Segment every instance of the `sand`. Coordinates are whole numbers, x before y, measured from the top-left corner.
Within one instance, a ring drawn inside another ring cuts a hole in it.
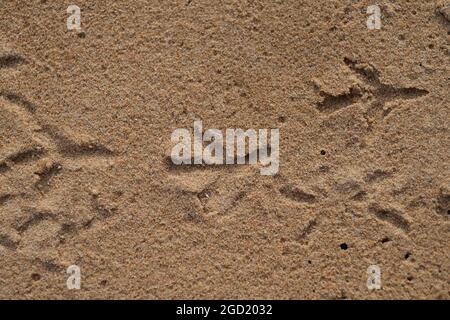
[[[450,299],[450,126],[449,1],[380,1],[382,29],[368,30],[366,9],[373,1],[328,0],[244,1],[177,0],[173,1],[0,1],[0,299],[443,299]],[[257,165],[177,166],[170,162],[171,134],[176,128],[191,128],[197,119],[207,128],[280,128],[280,167],[276,176],[262,176]],[[81,30],[66,30],[67,8],[71,3],[81,7]],[[367,268],[372,265],[380,266],[381,289],[367,289]],[[67,268],[74,264],[81,270],[81,289],[69,290]]]

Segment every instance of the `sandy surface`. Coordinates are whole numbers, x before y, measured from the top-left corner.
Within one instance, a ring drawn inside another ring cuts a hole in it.
[[[358,299],[399,298],[450,299],[450,235],[450,125],[449,2],[413,0],[381,1],[382,30],[368,30],[366,9],[373,1],[328,0],[240,1],[183,0],[169,1],[11,1],[0,1],[0,298],[83,298],[109,298],[154,299],[191,298]],[[280,169],[276,176],[262,176],[253,165],[177,167],[170,163],[171,132],[178,128],[192,128],[194,120],[202,120],[205,128],[280,128]],[[66,30],[67,5],[76,4],[82,9],[82,32]],[[375,264],[381,268],[382,290],[367,290],[367,267]],[[66,268],[71,265],[81,267],[81,290],[68,290]]]

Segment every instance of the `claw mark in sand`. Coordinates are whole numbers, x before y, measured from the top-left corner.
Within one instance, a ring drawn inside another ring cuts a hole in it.
[[[18,244],[17,242],[12,240],[9,236],[4,234],[0,234],[0,245],[10,250],[16,250]]]
[[[23,150],[12,154],[1,160],[0,161],[0,173],[3,173],[9,170],[13,165],[25,163],[41,158],[45,154],[45,150],[39,147],[34,147],[34,148]]]
[[[387,116],[391,110],[383,110],[384,105],[388,102],[398,99],[415,99],[428,94],[427,90],[411,87],[406,88],[394,86],[381,82],[379,73],[371,64],[362,64],[348,58],[344,58],[344,62],[357,76],[362,83],[355,85],[347,90],[347,92],[338,95],[334,95],[324,92],[319,93],[323,96],[323,100],[317,104],[317,108],[320,112],[327,113],[331,113],[350,106],[359,102],[368,102],[370,106],[368,113],[372,113],[378,110],[383,109],[382,118]]]
[[[55,214],[51,212],[47,211],[35,211],[32,209],[28,209],[24,211],[29,214],[29,217],[18,223],[15,228],[19,233],[23,233],[24,232],[33,226],[34,226],[40,223],[45,220],[53,219],[55,218]]]
[[[437,198],[437,212],[445,216],[449,216],[450,214],[450,191],[448,187],[444,186],[441,186],[439,194]]]
[[[280,193],[286,197],[290,199],[295,201],[300,202],[312,203],[316,201],[316,196],[314,195],[301,190],[295,187],[289,186],[288,185],[281,188],[280,189]]]
[[[0,55],[0,69],[5,68],[13,68],[26,63],[26,61],[22,56],[15,54],[10,53],[6,54]]]
[[[317,109],[322,112],[330,112],[341,109],[358,102],[362,98],[363,92],[359,89],[361,88],[353,87],[346,92],[338,95],[333,95],[325,92],[321,92],[321,95],[325,98],[317,104]]]
[[[36,258],[35,257],[34,262],[40,265],[48,271],[51,272],[60,272],[66,269],[61,265],[49,260],[44,260],[40,258]]]
[[[9,156],[5,159],[5,163],[9,161],[15,164],[23,163],[31,161],[36,159],[42,156],[45,152],[44,150],[38,147],[30,149],[29,149],[15,153]]]
[[[428,94],[429,92],[425,90],[412,87],[406,87],[406,88],[389,85],[381,82],[379,72],[375,68],[375,67],[369,64],[361,64],[353,60],[348,58],[344,58],[344,62],[350,69],[361,77],[360,79],[371,87],[370,92],[376,100],[379,100],[384,103],[390,100],[397,99],[397,98],[404,99],[414,99]]]
[[[44,192],[48,190],[50,186],[49,183],[52,178],[58,174],[61,169],[61,167],[59,163],[51,162],[47,162],[43,165],[44,166],[34,173],[39,176],[39,180],[35,183],[35,187],[39,190]]]
[[[97,211],[100,215],[100,216],[104,218],[109,217],[115,214],[117,209],[114,207],[110,207],[100,202],[98,198],[97,197],[93,197],[93,200],[92,205],[93,209]]]
[[[0,205],[4,205],[5,204],[9,201],[14,198],[14,196],[10,194],[3,194],[5,195],[0,195]]]
[[[393,172],[380,169],[376,169],[375,171],[369,173],[364,177],[364,181],[368,183],[374,183],[379,182],[386,179],[390,178],[393,174]]]
[[[69,157],[75,158],[85,156],[98,156],[105,157],[114,156],[115,152],[104,146],[100,144],[94,142],[84,141],[76,142],[72,140],[53,126],[46,125],[42,127],[44,132],[45,132],[55,141],[59,151],[63,155]]]
[[[37,109],[35,105],[23,97],[22,95],[7,91],[2,90],[1,92],[0,90],[0,96],[5,98],[7,100],[23,108],[29,112],[30,113],[35,113]]]
[[[305,241],[309,234],[310,234],[313,232],[317,225],[317,219],[315,218],[311,220],[310,220],[306,226],[296,237],[296,241],[300,241],[301,242]]]
[[[445,5],[444,3],[439,3],[436,9],[437,14],[447,23],[450,23],[450,4]]]
[[[408,232],[410,229],[410,223],[404,216],[404,214],[396,209],[391,209],[383,208],[377,204],[373,204],[369,207],[369,211],[373,214],[380,220],[384,221],[405,232]]]

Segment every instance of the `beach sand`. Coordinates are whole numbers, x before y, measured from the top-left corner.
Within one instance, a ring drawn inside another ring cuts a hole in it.
[[[367,9],[374,1],[287,0],[283,1],[224,0],[118,1],[0,1],[0,299],[446,299],[450,299],[450,135],[449,54],[450,6],[448,1],[377,1],[381,9],[381,30],[367,29]],[[261,175],[257,165],[177,166],[171,163],[171,133],[178,128],[192,129],[195,120],[202,120],[204,128],[280,129],[280,165],[277,175]],[[68,5],[81,7],[81,30],[67,30]],[[81,269],[81,289],[69,290],[67,268],[73,264]],[[367,270],[372,264],[380,267],[381,289],[369,291]]]

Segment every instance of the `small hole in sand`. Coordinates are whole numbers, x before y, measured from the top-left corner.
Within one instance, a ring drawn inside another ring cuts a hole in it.
[[[326,153],[326,151],[325,150],[321,150],[320,153],[321,155],[325,155]]]
[[[404,257],[406,261],[411,255],[411,253],[409,252],[407,252]]]
[[[102,280],[100,283],[101,286],[106,286],[107,284],[107,280]]]
[[[278,116],[278,121],[282,123],[285,123],[286,121],[286,117],[284,116],[280,116],[279,118]]]
[[[390,241],[392,240],[388,237],[383,237],[385,238],[381,239],[381,243],[385,243]]]
[[[347,250],[348,249],[348,245],[346,243],[342,243],[341,245],[340,243],[340,248],[343,250]]]
[[[412,276],[408,276],[407,279],[408,281],[412,281],[414,278]]]
[[[37,273],[33,273],[31,276],[31,278],[35,281],[39,281],[41,279],[41,275]]]

